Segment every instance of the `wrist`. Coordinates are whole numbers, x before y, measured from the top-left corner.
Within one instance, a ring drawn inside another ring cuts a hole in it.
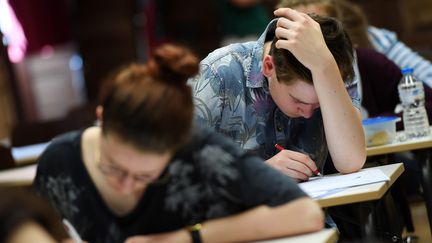
[[[186,228],[190,235],[191,242],[194,243],[202,243],[201,232],[203,225],[199,223],[197,224],[196,224],[189,226]]]

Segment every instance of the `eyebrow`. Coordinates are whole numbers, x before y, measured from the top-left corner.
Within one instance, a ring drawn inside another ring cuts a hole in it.
[[[296,100],[296,102],[297,102],[308,105],[313,105],[317,103],[309,103],[302,101],[299,99],[295,97],[291,94],[289,94],[290,97]]]

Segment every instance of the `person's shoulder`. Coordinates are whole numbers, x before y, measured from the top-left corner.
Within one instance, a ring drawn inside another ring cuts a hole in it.
[[[231,44],[220,48],[213,51],[205,58],[201,62],[202,65],[218,65],[223,64],[232,65],[235,63],[241,64],[243,61],[243,59],[251,55],[252,52],[256,43],[255,41],[251,41],[253,42],[237,43]]]
[[[375,37],[373,38],[384,39],[397,39],[397,34],[394,32],[390,30],[373,26],[368,26],[367,30],[370,36],[371,35]]]
[[[390,61],[385,55],[377,51],[370,48],[356,48],[356,52],[358,59],[359,62],[363,61],[374,62],[385,62]]]
[[[49,163],[54,163],[51,161],[57,161],[56,163],[64,160],[64,158],[72,158],[74,153],[79,153],[80,147],[80,140],[82,131],[72,131],[60,135],[56,137],[51,141],[49,145],[42,154],[39,159],[38,163],[39,165]]]
[[[49,148],[64,147],[75,146],[80,143],[80,138],[83,131],[79,130],[80,131],[72,131],[59,135],[53,139],[47,149]]]
[[[384,68],[388,69],[392,69],[395,73],[400,73],[400,69],[399,68],[393,61],[388,58],[383,54],[375,50],[368,48],[357,48],[356,51],[358,59],[359,65],[364,66],[369,66],[372,70],[377,68],[377,67],[381,69],[382,70]]]

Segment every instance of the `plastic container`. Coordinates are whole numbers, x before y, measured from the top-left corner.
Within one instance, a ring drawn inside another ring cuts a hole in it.
[[[363,129],[365,134],[366,144],[367,147],[388,144],[393,142],[396,135],[396,122],[401,121],[401,118],[394,116],[387,117],[378,117],[365,119],[362,121]]]

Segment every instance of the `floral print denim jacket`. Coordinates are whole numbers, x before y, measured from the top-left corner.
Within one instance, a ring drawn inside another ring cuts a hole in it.
[[[200,64],[200,73],[188,81],[193,89],[193,93],[195,105],[195,114],[198,122],[205,123],[219,132],[228,136],[245,149],[254,151],[266,159],[271,157],[277,152],[274,147],[274,143],[279,143],[286,148],[309,154],[321,169],[328,153],[320,109],[316,110],[311,118],[289,118],[280,111],[274,103],[268,91],[268,84],[262,72],[262,61],[264,44],[267,34],[271,32],[277,20],[272,20],[264,32],[257,41],[234,44],[218,49],[208,55]],[[357,87],[358,82],[355,80],[345,86],[355,107],[360,107],[360,102]]]

